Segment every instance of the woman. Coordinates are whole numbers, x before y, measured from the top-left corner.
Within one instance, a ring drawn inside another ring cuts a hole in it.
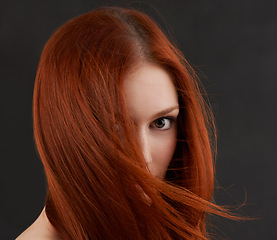
[[[203,99],[193,71],[181,54],[169,41],[153,21],[143,13],[134,10],[113,7],[98,9],[71,20],[57,30],[46,44],[39,63],[34,90],[33,103],[33,125],[36,145],[45,169],[48,185],[45,207],[36,222],[17,238],[18,240],[31,239],[158,239],[207,239],[206,222],[207,213],[212,213],[232,218],[226,210],[212,203],[214,176],[213,159],[215,155],[215,140],[212,115]]]

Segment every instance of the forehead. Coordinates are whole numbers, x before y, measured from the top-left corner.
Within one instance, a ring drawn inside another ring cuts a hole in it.
[[[128,75],[126,77],[124,81],[124,89],[126,97],[127,105],[130,114],[133,119],[137,121],[147,118],[151,118],[155,113],[159,112],[171,107],[178,106],[178,101],[177,92],[175,87],[173,83],[173,79],[169,73],[160,67],[156,65],[147,63],[147,64],[140,65],[135,69]]]

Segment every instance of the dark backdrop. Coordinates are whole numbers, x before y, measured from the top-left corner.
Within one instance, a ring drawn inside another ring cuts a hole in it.
[[[133,6],[137,6],[155,19],[177,43],[188,59],[197,70],[211,100],[218,129],[218,145],[217,178],[220,189],[216,190],[215,196],[218,203],[236,205],[241,203],[247,198],[246,206],[239,210],[242,214],[260,218],[258,220],[246,222],[236,222],[220,219],[215,221],[213,229],[217,228],[218,236],[214,239],[273,239],[277,239],[277,206],[276,179],[277,172],[276,127],[277,53],[277,0],[271,0],[167,0],[152,0],[145,3],[134,3]],[[35,150],[32,128],[32,94],[37,64],[44,44],[56,28],[69,19],[99,6],[108,5],[128,6],[129,1],[57,0],[40,1],[36,0],[1,1],[0,9],[1,13],[0,49],[1,59],[0,102],[1,106],[0,197],[0,240],[13,239],[33,222],[38,216],[43,207],[45,194],[45,179],[42,165]]]

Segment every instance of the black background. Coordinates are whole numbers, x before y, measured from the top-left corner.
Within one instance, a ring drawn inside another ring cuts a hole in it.
[[[277,194],[276,179],[277,171],[276,128],[277,116],[276,112],[277,70],[277,0],[271,0],[163,0],[153,0],[145,2],[122,1],[54,0],[41,1],[36,0],[0,1],[1,30],[0,47],[1,64],[0,79],[1,128],[0,175],[0,240],[13,239],[31,224],[38,216],[43,207],[45,194],[45,179],[42,165],[35,150],[32,128],[32,95],[37,64],[44,44],[56,28],[69,19],[100,6],[109,5],[128,6],[130,4],[147,13],[158,22],[172,40],[176,42],[192,65],[196,68],[211,100],[218,130],[218,142],[217,179],[219,188],[215,193],[216,203],[238,205],[246,200],[246,206],[238,211],[246,216],[258,217],[257,221],[237,222],[221,219],[214,222],[213,230],[219,234],[214,239],[270,239],[277,239]]]

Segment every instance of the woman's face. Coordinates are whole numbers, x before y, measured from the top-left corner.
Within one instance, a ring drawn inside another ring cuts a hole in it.
[[[177,131],[177,117],[179,113],[179,108],[177,92],[170,75],[164,70],[156,65],[146,63],[141,65],[126,77],[124,84],[124,88],[126,96],[128,111],[137,128],[141,147],[146,161],[147,162],[152,175],[162,180],[165,176],[169,164],[175,151]]]

